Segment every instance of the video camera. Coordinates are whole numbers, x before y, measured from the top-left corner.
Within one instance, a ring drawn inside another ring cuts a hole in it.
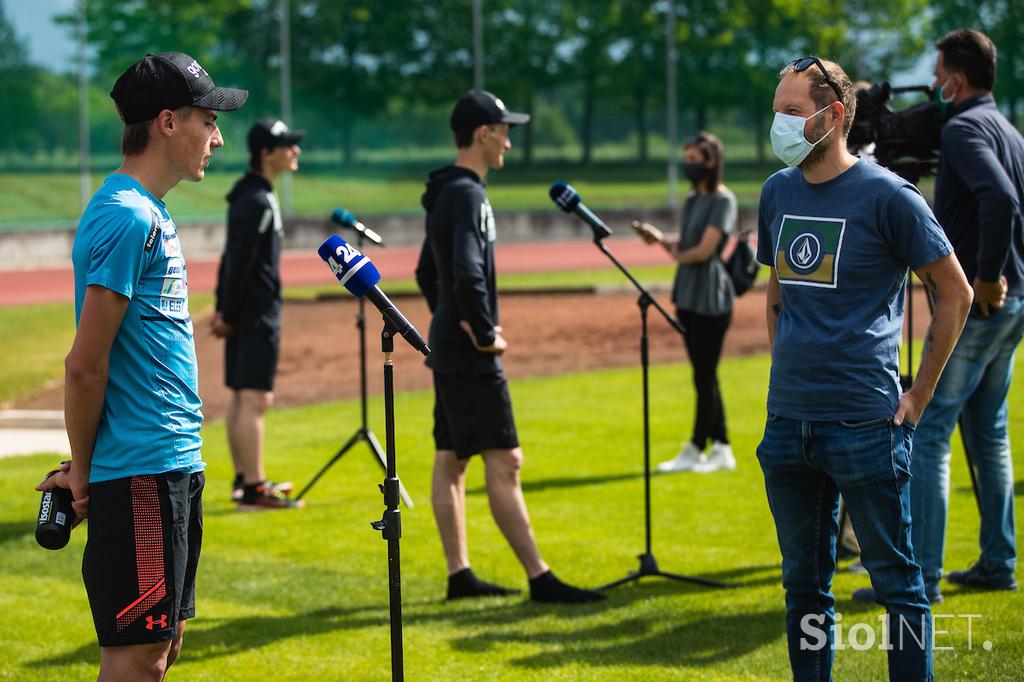
[[[848,137],[848,146],[851,153],[862,153],[866,147],[874,142],[873,155],[876,162],[915,184],[922,177],[933,173],[937,164],[943,118],[942,113],[931,97],[932,89],[927,86],[892,87],[888,82],[857,91],[857,112]],[[898,111],[890,106],[889,101],[896,94],[919,92],[928,96],[927,100]]]

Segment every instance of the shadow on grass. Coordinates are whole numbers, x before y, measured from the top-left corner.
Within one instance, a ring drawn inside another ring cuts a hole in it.
[[[559,477],[528,481],[523,481],[521,487],[524,492],[538,492],[550,489],[558,489],[582,487],[630,480],[642,477],[641,473],[620,473],[589,477]],[[486,494],[486,489],[483,485],[467,490],[467,495],[477,495]]]
[[[576,663],[592,666],[635,665],[639,660],[651,665],[681,666],[698,668],[734,660],[785,636],[784,611],[780,609],[756,613],[732,614],[698,614],[693,620],[666,628],[660,626],[664,623],[652,616],[596,625],[592,628],[574,629],[569,640],[562,630],[525,634],[490,629],[455,640],[454,646],[465,651],[485,651],[503,643],[539,645],[548,650],[511,660],[511,665],[527,668],[555,668]],[[629,633],[629,641],[623,641],[623,633]]]
[[[257,649],[297,636],[308,637],[330,632],[378,628],[384,637],[389,630],[389,610],[386,604],[348,608],[333,607],[281,616],[254,615],[237,618],[202,618],[192,623],[186,632],[182,660],[207,660],[230,656]],[[521,600],[508,604],[508,608],[503,608],[509,599],[475,600],[470,609],[431,601],[404,604],[403,624],[405,628],[445,621],[463,625],[492,625],[497,621],[508,624],[535,617],[549,615],[552,609],[569,607],[545,607]],[[93,641],[70,651],[29,662],[25,667],[36,670],[62,667],[75,664],[99,665],[99,648]],[[573,614],[592,613],[613,605],[603,602],[595,607],[571,609]]]
[[[10,541],[17,540],[28,535],[34,534],[35,530],[35,525],[33,522],[33,517],[29,517],[22,521],[4,521],[0,522],[0,545]]]
[[[699,587],[699,589],[738,589],[772,585],[779,585],[781,590],[781,567],[777,564],[771,564],[724,569],[710,572],[701,570],[700,560],[691,560],[669,565],[658,565],[662,571],[726,583],[728,588]],[[683,585],[692,583],[662,577],[646,576],[641,579],[632,581],[620,587],[613,588],[606,593],[612,594],[629,586],[662,584],[669,585]],[[623,571],[623,576],[613,576],[612,581],[618,577],[625,577],[625,573],[633,573],[639,567],[634,565]]]
[[[574,620],[613,611],[654,598],[698,594],[710,588],[691,584],[647,578],[642,583],[609,591],[608,601],[574,606],[535,604],[521,597],[481,599],[447,603],[434,600],[406,601],[403,606],[403,624],[405,629],[447,622],[455,632],[485,632],[455,641],[456,646],[469,650],[484,649],[503,641],[549,642],[558,649],[516,662],[519,666],[544,667],[561,665],[565,661],[597,656],[599,663],[610,664],[636,660],[637,652],[620,644],[621,632],[630,632],[640,639],[643,651],[651,647],[666,665],[697,665],[703,655],[724,659],[740,656],[767,641],[769,631],[774,638],[784,631],[781,612],[771,614],[771,627],[767,625],[768,615],[711,617],[666,631],[657,631],[662,619],[658,613],[577,632],[576,628],[554,629],[542,635],[520,633],[518,625],[532,619],[556,616]],[[376,628],[385,638],[389,628],[389,611],[387,603],[347,608],[331,607],[284,615],[254,615],[235,618],[200,618],[192,622],[187,630],[182,660],[211,660],[256,650],[296,636],[307,637],[333,632]],[[25,667],[41,671],[76,664],[98,665],[99,649],[92,641],[70,651],[29,662]],[[732,569],[703,575],[718,580],[732,580],[770,570],[769,582],[778,582],[776,565]],[[675,651],[680,643],[702,632],[696,644],[688,643],[685,657]],[[576,653],[561,651],[570,636]],[[576,645],[580,643],[585,647],[581,652]]]
[[[1024,478],[1015,482],[1014,489],[1014,496],[1020,496],[1024,495]]]

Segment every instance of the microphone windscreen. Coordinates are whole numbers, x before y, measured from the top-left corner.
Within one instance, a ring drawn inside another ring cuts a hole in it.
[[[331,219],[334,223],[343,226],[353,228],[356,222],[356,216],[348,210],[341,208],[337,208],[332,212]]]
[[[351,293],[357,297],[361,298],[380,282],[381,276],[378,270],[365,255],[336,235],[330,235],[318,249],[318,253],[340,282]]]
[[[554,202],[565,212],[572,212],[580,202],[580,196],[572,186],[562,181],[558,181],[553,184],[549,191],[549,195]]]

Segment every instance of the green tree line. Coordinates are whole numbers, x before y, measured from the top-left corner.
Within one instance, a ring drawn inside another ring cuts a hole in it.
[[[510,107],[533,113],[537,124],[521,131],[522,154],[529,164],[540,147],[573,148],[584,165],[593,161],[595,145],[605,141],[629,141],[639,162],[650,158],[651,138],[664,130],[666,14],[675,1],[679,113],[695,128],[713,127],[726,114],[750,132],[760,159],[765,157],[772,96],[780,66],[807,53],[830,57],[845,65],[855,80],[882,81],[917,61],[947,29],[971,25],[987,32],[1001,48],[996,96],[1014,118],[1019,117],[1024,88],[1021,10],[1007,0],[483,0],[485,87],[500,94]],[[360,150],[445,144],[447,115],[454,98],[473,85],[472,0],[290,0],[293,125],[310,130],[309,147],[340,150],[344,163],[353,163]],[[224,117],[241,131],[255,116],[280,114],[278,0],[87,0],[86,9],[91,67],[90,134],[94,149],[116,149],[120,125],[106,92],[119,73],[143,53],[174,49],[195,55],[220,83],[251,90],[245,117]],[[0,88],[7,104],[0,108],[0,151],[13,154],[73,153],[77,148],[77,87],[73,74],[52,72],[28,61],[26,43],[14,31],[0,4]],[[58,18],[74,40],[74,16]]]

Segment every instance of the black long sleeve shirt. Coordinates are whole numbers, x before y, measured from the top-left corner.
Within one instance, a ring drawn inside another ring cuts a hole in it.
[[[247,172],[235,185],[227,197],[229,204],[226,242],[219,268],[216,292],[216,309],[221,312],[223,319],[238,331],[256,329],[275,330],[279,328],[282,299],[280,275],[280,257],[283,227],[279,209],[271,184],[259,174]]]
[[[493,214],[482,181],[473,171],[452,165],[432,172],[421,202],[427,212],[425,238],[416,270],[416,280],[433,314],[429,332],[429,344],[433,352],[425,363],[437,372],[459,372],[490,373],[502,370],[498,355],[477,351],[459,321],[468,322],[479,345],[486,346],[495,341],[494,328],[499,322],[494,251],[495,231]]]
[[[991,94],[974,96],[954,107],[942,130],[940,159],[935,189],[935,212],[952,245],[969,282],[976,277],[984,281],[993,282],[1006,275],[1009,296],[1024,296],[1024,138],[999,111]]]

